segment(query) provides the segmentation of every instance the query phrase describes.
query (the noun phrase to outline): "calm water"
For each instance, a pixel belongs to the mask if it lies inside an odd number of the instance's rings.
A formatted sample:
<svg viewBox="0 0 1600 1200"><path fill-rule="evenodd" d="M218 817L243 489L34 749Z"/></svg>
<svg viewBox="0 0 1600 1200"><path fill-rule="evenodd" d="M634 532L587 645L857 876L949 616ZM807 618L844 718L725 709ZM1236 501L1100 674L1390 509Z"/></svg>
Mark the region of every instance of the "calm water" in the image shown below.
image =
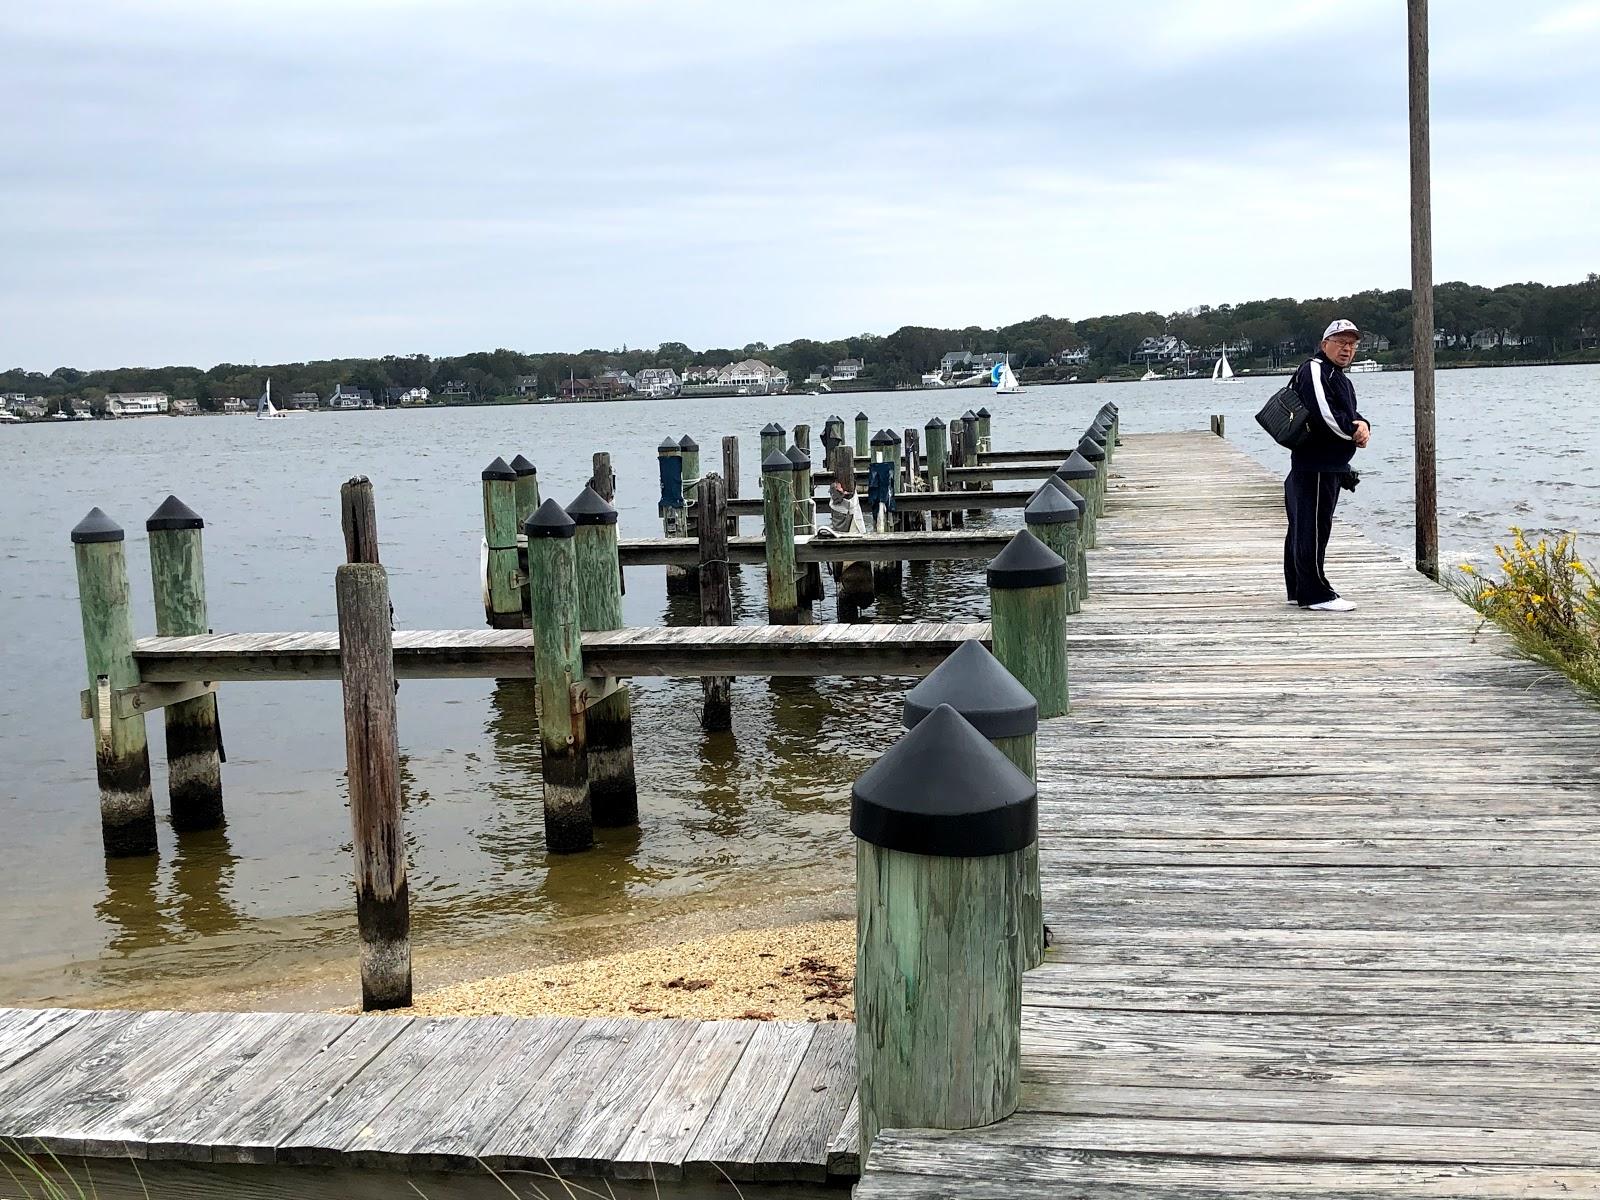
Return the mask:
<svg viewBox="0 0 1600 1200"><path fill-rule="evenodd" d="M229 685L222 694L227 831L178 841L164 825L156 858L106 863L100 852L90 731L76 716L83 670L68 529L95 503L126 526L138 631L153 630L143 520L170 491L204 515L211 623L238 631L332 628L332 572L343 556L337 489L353 473L373 478L398 625L411 628L478 627L479 470L496 454L525 453L538 464L545 496L568 500L582 488L594 449L612 452L624 537L654 533L654 448L664 435L694 434L710 463L724 433L742 435L746 495L755 489L756 431L768 421L821 423L831 410L901 428L985 402L995 411L996 448L1060 445L1109 397L1120 403L1127 431L1203 429L1209 412L1227 413L1230 436L1276 467L1283 460L1250 419L1271 384L1246 378L1232 385L1194 382L1036 389L1020 396L914 393L332 414L266 425L244 417L0 428L0 598L5 616L0 665L0 1002L101 997L123 987L283 977L354 948L338 683ZM848 882L847 785L895 736L899 689L862 681L738 681L733 735L709 738L697 729L697 681L643 681L635 696L642 830L607 834L596 853L549 861L542 850L536 738L530 684L486 681L406 681L399 700L416 944L420 953L507 935L568 938L663 900L677 907ZM1486 555L1507 522L1600 534L1600 423L1587 414L1600 390L1600 366L1441 373L1439 388L1440 508L1447 562ZM1375 434L1348 517L1409 553L1410 375L1356 377ZM873 618L980 619L986 610L980 575L966 567L910 569L905 600ZM625 613L631 624L688 623L693 610L666 597L660 569L629 571ZM762 618L762 572L747 567L733 579L741 619ZM150 723L158 812L166 813L159 718Z"/></svg>

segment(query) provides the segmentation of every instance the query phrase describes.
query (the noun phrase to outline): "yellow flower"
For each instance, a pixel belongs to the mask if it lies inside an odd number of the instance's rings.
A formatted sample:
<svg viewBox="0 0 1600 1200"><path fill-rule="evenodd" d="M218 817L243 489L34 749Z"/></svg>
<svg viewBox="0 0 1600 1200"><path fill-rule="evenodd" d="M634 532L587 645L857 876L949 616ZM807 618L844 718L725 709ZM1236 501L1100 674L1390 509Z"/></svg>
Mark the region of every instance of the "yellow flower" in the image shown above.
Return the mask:
<svg viewBox="0 0 1600 1200"><path fill-rule="evenodd" d="M1470 576L1475 575L1476 572L1472 565L1468 563L1462 563L1460 569L1463 574Z"/></svg>

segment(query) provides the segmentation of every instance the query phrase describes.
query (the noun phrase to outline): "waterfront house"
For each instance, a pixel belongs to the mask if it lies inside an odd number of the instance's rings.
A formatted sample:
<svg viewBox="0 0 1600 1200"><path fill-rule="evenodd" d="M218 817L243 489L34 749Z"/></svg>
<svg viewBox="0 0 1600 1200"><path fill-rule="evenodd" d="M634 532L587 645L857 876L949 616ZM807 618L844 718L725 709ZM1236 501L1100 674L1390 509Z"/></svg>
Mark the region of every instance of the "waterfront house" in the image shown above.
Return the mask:
<svg viewBox="0 0 1600 1200"><path fill-rule="evenodd" d="M609 380L616 384L619 391L633 391L637 389L637 384L631 373L624 369L612 368L606 368L600 375L600 380Z"/></svg>
<svg viewBox="0 0 1600 1200"><path fill-rule="evenodd" d="M1369 332L1363 335L1358 345L1358 352L1364 354L1388 351L1391 346L1390 339L1382 334Z"/></svg>
<svg viewBox="0 0 1600 1200"><path fill-rule="evenodd" d="M1079 366L1087 363L1090 356L1089 350L1082 346L1074 348L1063 348L1055 357L1055 362L1063 366Z"/></svg>
<svg viewBox="0 0 1600 1200"><path fill-rule="evenodd" d="M960 367L962 373L970 373L973 356L969 350L947 352L941 359L940 373L945 376L954 375Z"/></svg>
<svg viewBox="0 0 1600 1200"><path fill-rule="evenodd" d="M25 393L0 393L0 407L8 411L20 412L31 403L30 398Z"/></svg>
<svg viewBox="0 0 1600 1200"><path fill-rule="evenodd" d="M752 358L728 365L718 372L716 382L720 387L745 388L752 392L776 391L787 385L787 375L758 359Z"/></svg>
<svg viewBox="0 0 1600 1200"><path fill-rule="evenodd" d="M374 407L373 397L367 389L345 384L337 384L329 398L329 406L336 409L370 409Z"/></svg>
<svg viewBox="0 0 1600 1200"><path fill-rule="evenodd" d="M687 367L682 377L683 384L715 384L718 380L720 369L714 365L702 364Z"/></svg>
<svg viewBox="0 0 1600 1200"><path fill-rule="evenodd" d="M846 358L834 364L831 370L831 378L835 381L852 381L858 378L864 367L864 360L857 358Z"/></svg>
<svg viewBox="0 0 1600 1200"><path fill-rule="evenodd" d="M1136 352L1136 356L1143 358L1146 362L1159 361L1169 362L1192 354L1194 350L1184 341L1172 334L1164 334L1159 336L1143 338Z"/></svg>
<svg viewBox="0 0 1600 1200"><path fill-rule="evenodd" d="M222 398L219 405L221 411L225 413L242 413L249 410L246 400L241 397L234 396Z"/></svg>
<svg viewBox="0 0 1600 1200"><path fill-rule="evenodd" d="M653 397L671 396L679 390L681 380L675 370L668 368L646 368L640 371L635 382L637 390Z"/></svg>
<svg viewBox="0 0 1600 1200"><path fill-rule="evenodd" d="M169 410L169 396L164 392L136 392L132 393L112 393L107 395L105 402L107 412L116 417L166 414Z"/></svg>
<svg viewBox="0 0 1600 1200"><path fill-rule="evenodd" d="M513 391L516 395L525 397L532 396L537 397L539 390L538 375L518 375L515 379Z"/></svg>
<svg viewBox="0 0 1600 1200"><path fill-rule="evenodd" d="M465 381L457 379L445 382L442 388L442 395L453 397L463 397L468 395L468 387Z"/></svg>
<svg viewBox="0 0 1600 1200"><path fill-rule="evenodd" d="M189 398L179 398L171 401L170 411L179 415L196 415L199 411L198 399Z"/></svg>
<svg viewBox="0 0 1600 1200"><path fill-rule="evenodd" d="M570 378L559 383L558 393L562 399L583 401L617 399L624 391L622 384L616 379L603 376L599 378Z"/></svg>
<svg viewBox="0 0 1600 1200"><path fill-rule="evenodd" d="M320 394L313 390L307 390L294 393L290 399L290 406L299 409L312 409L321 406Z"/></svg>
<svg viewBox="0 0 1600 1200"><path fill-rule="evenodd" d="M401 389L397 402L402 406L418 406L427 404L431 398L431 392L426 386L418 386Z"/></svg>

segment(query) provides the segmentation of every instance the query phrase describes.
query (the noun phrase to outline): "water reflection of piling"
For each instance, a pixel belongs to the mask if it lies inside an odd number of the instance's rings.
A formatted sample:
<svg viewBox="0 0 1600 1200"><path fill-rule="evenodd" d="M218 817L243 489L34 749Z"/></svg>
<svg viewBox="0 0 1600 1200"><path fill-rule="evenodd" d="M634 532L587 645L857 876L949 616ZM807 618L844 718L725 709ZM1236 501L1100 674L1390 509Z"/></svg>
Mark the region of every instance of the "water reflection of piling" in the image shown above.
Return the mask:
<svg viewBox="0 0 1600 1200"><path fill-rule="evenodd" d="M123 955L167 944L175 932L159 900L159 861L154 854L135 856L108 856L104 859L105 875L105 891L94 907L96 917L113 931L107 946L108 952Z"/></svg>
<svg viewBox="0 0 1600 1200"><path fill-rule="evenodd" d="M181 927L194 937L234 931L243 924L243 915L235 905L232 896L237 859L225 828L189 833L178 841L172 872L173 914Z"/></svg>

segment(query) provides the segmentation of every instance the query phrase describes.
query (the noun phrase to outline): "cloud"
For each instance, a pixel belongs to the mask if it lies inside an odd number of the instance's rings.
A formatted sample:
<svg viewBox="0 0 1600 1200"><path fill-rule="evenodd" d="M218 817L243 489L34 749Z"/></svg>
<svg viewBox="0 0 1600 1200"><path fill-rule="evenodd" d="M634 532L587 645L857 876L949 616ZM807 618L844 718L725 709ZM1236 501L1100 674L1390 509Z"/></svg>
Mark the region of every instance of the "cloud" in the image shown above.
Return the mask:
<svg viewBox="0 0 1600 1200"><path fill-rule="evenodd" d="M509 345L532 350L677 340L716 345L890 329L902 323L993 324L1047 311L1070 316L1406 283L1405 14L1380 0L1194 3L1154 0L1119 7L1030 3L628 3L108 3L0 9L0 42L19 119L0 124L0 152L11 169L0 200L0 361L38 367L288 359ZM1581 217L1600 182L1589 144L1600 107L1588 78L1595 4L1538 5L1515 11L1470 0L1434 14L1435 253L1461 278L1578 277L1600 261L1600 235Z"/></svg>

